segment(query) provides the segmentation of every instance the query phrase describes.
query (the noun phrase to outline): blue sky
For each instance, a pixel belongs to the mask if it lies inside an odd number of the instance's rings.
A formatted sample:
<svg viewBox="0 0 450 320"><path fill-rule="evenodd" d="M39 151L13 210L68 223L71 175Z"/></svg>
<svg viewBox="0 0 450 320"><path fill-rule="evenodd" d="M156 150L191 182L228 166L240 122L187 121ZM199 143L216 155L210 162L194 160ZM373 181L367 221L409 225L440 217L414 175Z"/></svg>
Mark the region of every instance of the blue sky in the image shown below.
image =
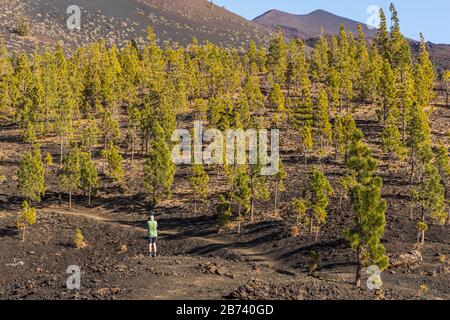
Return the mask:
<svg viewBox="0 0 450 320"><path fill-rule="evenodd" d="M276 9L296 14L305 14L317 9L321 9L329 11L335 14L362 22L366 22L369 18L370 14L367 13L367 8L372 5L376 5L385 9L386 13L389 13L389 4L393 1L398 11L402 30L405 36L414 39L419 39L419 33L422 32L427 40L438 43L450 43L450 0L391 0L387 1L383 0L212 0L215 4L226 7L229 10L243 16L248 19L252 19L261 14L271 9Z"/></svg>

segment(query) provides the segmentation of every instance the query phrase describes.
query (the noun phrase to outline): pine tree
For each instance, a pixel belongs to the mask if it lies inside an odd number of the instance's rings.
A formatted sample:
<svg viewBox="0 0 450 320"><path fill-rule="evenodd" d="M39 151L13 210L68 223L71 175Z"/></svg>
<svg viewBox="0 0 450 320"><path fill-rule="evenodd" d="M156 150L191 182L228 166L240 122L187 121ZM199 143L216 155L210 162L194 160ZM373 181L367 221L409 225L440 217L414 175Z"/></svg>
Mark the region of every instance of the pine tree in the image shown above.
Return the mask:
<svg viewBox="0 0 450 320"><path fill-rule="evenodd" d="M369 97L372 103L380 100L379 94L379 90L381 78L382 70L383 60L379 53L378 53L376 45L374 44L371 49L370 54L370 71L367 79L369 88Z"/></svg>
<svg viewBox="0 0 450 320"><path fill-rule="evenodd" d="M45 176L45 168L41 158L41 152L39 146L35 146L33 151L27 152L23 155L20 162L20 166L17 174L18 178L18 191L20 195L26 198L28 202L32 201L39 202L41 201L41 197L45 194L46 189Z"/></svg>
<svg viewBox="0 0 450 320"><path fill-rule="evenodd" d="M308 218L306 214L307 212L307 205L303 199L294 199L293 203L296 216L296 223L294 227L295 231L294 233L299 236L301 227L308 224L307 220Z"/></svg>
<svg viewBox="0 0 450 320"><path fill-rule="evenodd" d="M105 108L102 108L102 116L100 126L100 130L103 142L104 150L107 150L108 145L117 143L120 137L121 133L119 124L117 120L109 110Z"/></svg>
<svg viewBox="0 0 450 320"><path fill-rule="evenodd" d="M240 167L236 169L236 173L233 178L233 182L231 195L232 199L234 199L238 205L238 234L240 233L241 227L241 223L243 219L243 215L247 214L251 208L251 199L250 178L248 175L246 167Z"/></svg>
<svg viewBox="0 0 450 320"><path fill-rule="evenodd" d="M250 221L253 221L255 209L255 205L256 201L260 200L267 201L270 196L268 185L267 176L261 175L261 165L258 161L258 164L250 165L248 174L249 176L250 200L250 218L249 216Z"/></svg>
<svg viewBox="0 0 450 320"><path fill-rule="evenodd" d="M396 90L398 91L397 95L399 98L398 105L399 103L400 117L400 124L402 137L402 141L406 143L406 130L408 118L410 117L412 107L415 101L414 92L414 82L412 68L412 64L406 64L403 68L400 74L398 82L401 88ZM410 56L409 46L407 47L407 51L409 56Z"/></svg>
<svg viewBox="0 0 450 320"><path fill-rule="evenodd" d="M230 202L225 199L223 195L220 195L218 204L216 210L218 217L218 224L219 228L218 232L220 233L221 229L226 228L230 225L231 221L232 213L231 206Z"/></svg>
<svg viewBox="0 0 450 320"><path fill-rule="evenodd" d="M80 154L80 179L79 183L80 187L84 192L88 194L88 205L91 206L91 195L95 192L99 185L98 172L96 167L94 163L91 159L90 153L82 152Z"/></svg>
<svg viewBox="0 0 450 320"><path fill-rule="evenodd" d="M322 89L319 94L314 112L314 139L319 142L319 146L322 148L324 143L326 143L330 141L332 137L332 130L329 118L330 111L329 110L329 103L325 89Z"/></svg>
<svg viewBox="0 0 450 320"><path fill-rule="evenodd" d="M8 118L14 116L14 105L16 92L14 86L14 70L10 56L5 44L2 38L0 38L0 103L0 114L3 116Z"/></svg>
<svg viewBox="0 0 450 320"><path fill-rule="evenodd" d="M105 150L102 151L102 154L108 164L109 168L109 175L115 183L119 184L123 183L124 175L122 168L123 158L120 152L120 149L112 143L110 143L109 147Z"/></svg>
<svg viewBox="0 0 450 320"><path fill-rule="evenodd" d="M139 109L134 105L129 105L127 109L128 115L128 125L126 139L127 144L128 148L131 154L131 162L134 162L135 146L136 141L138 138L138 133L139 133L141 113Z"/></svg>
<svg viewBox="0 0 450 320"><path fill-rule="evenodd" d="M89 114L86 124L82 129L81 139L81 143L83 148L83 150L87 151L89 155L89 157L92 157L92 150L94 146L98 144L99 129L98 129L96 121L93 115L94 114Z"/></svg>
<svg viewBox="0 0 450 320"><path fill-rule="evenodd" d="M338 45L339 47L337 70L339 74L340 82L339 90L340 98L340 102L339 106L341 107L345 106L348 110L348 105L353 98L354 94L352 76L353 73L351 61L352 57L351 49L349 43L349 39L345 31L345 25L341 24L338 40Z"/></svg>
<svg viewBox="0 0 450 320"><path fill-rule="evenodd" d="M426 44L422 34L421 35L420 52L418 62L415 67L415 93L417 100L418 105L422 107L426 107L430 105L432 100L434 97L434 90L433 92L435 77L436 79L434 68L429 58L429 54L426 48Z"/></svg>
<svg viewBox="0 0 450 320"><path fill-rule="evenodd" d="M379 98L380 96L379 104L381 108L380 114L380 120L384 125L392 109L397 107L397 99L395 87L395 78L394 73L392 69L388 60L384 60L382 67L381 76L379 86Z"/></svg>
<svg viewBox="0 0 450 320"><path fill-rule="evenodd" d="M437 147L435 154L436 161L436 165L437 167L446 191L446 197L444 198L448 199L448 195L449 191L448 190L450 187L450 160L448 154L448 148L444 145L442 144Z"/></svg>
<svg viewBox="0 0 450 320"><path fill-rule="evenodd" d="M389 34L388 32L386 16L383 10L384 9L380 9L379 15L380 17L380 26L376 39L376 43L378 47L378 51L384 60L391 61L390 57L389 38Z"/></svg>
<svg viewBox="0 0 450 320"><path fill-rule="evenodd" d="M449 101L450 87L450 70L446 70L443 74L442 78L443 78L445 85L445 89L446 103L446 107L450 106L449 105Z"/></svg>
<svg viewBox="0 0 450 320"><path fill-rule="evenodd" d="M194 195L194 214L197 210L197 200L205 199L208 195L209 191L208 183L209 185L209 175L205 171L204 166L200 164L196 164L198 165L193 165L192 169L194 174L189 178L189 183L191 188Z"/></svg>
<svg viewBox="0 0 450 320"><path fill-rule="evenodd" d="M398 129L398 122L395 116L391 113L388 117L381 136L381 141L384 149L388 154L388 166L389 168L390 162L393 158L398 157L400 160L403 159L405 152L401 139L401 135Z"/></svg>
<svg viewBox="0 0 450 320"><path fill-rule="evenodd" d="M154 130L154 137L150 144L150 147L144 169L144 186L151 195L153 204L156 205L161 200L171 195L170 190L174 180L175 166L172 161L170 149L166 142L164 132L159 123L156 123Z"/></svg>
<svg viewBox="0 0 450 320"><path fill-rule="evenodd" d="M77 228L75 232L74 239L73 239L75 247L76 248L79 250L85 248L86 246L85 240L82 232L81 229Z"/></svg>
<svg viewBox="0 0 450 320"><path fill-rule="evenodd" d="M409 160L411 169L411 180L413 180L417 161L419 161L422 165L431 160L432 156L431 143L431 132L428 117L422 107L421 108L416 102L412 107L410 116L408 120L406 131L407 131L407 146L409 149Z"/></svg>
<svg viewBox="0 0 450 320"><path fill-rule="evenodd" d="M80 153L78 147L75 146L65 157L63 161L63 166L61 176L61 188L69 193L69 209L72 209L72 196L73 192L79 188L81 175L80 174L80 168L81 170L80 161Z"/></svg>
<svg viewBox="0 0 450 320"><path fill-rule="evenodd" d="M311 83L309 76L309 65L306 56L305 49L305 45L301 39L291 39L289 44L288 57L288 64L286 72L287 75L288 93L292 93L295 97L301 97L304 99L310 93Z"/></svg>
<svg viewBox="0 0 450 320"><path fill-rule="evenodd" d="M200 98L198 98L193 101L193 108L195 111L196 117L195 115L196 120L202 121L206 121L206 114L208 110L208 105L207 100Z"/></svg>
<svg viewBox="0 0 450 320"><path fill-rule="evenodd" d="M311 61L311 68L312 80L316 82L325 83L329 69L329 51L328 42L324 34L324 30L322 28L320 37L315 46L312 54Z"/></svg>
<svg viewBox="0 0 450 320"><path fill-rule="evenodd" d="M352 142L362 137L362 132L357 128L356 123L353 117L349 113L343 117L337 116L334 121L332 133L333 144L335 149L335 154L336 160L340 154L344 156L344 163L347 162L348 156L349 148Z"/></svg>
<svg viewBox="0 0 450 320"><path fill-rule="evenodd" d="M278 170L275 176L275 189L274 202L275 214L278 214L278 202L279 194L285 191L285 186L284 182L287 176L284 166L281 159L279 159L278 164Z"/></svg>
<svg viewBox="0 0 450 320"><path fill-rule="evenodd" d="M326 222L327 214L326 210L328 206L329 202L329 196L333 194L334 192L329 182L321 171L315 168L313 168L310 173L310 176L307 189L306 191L307 195L307 200L306 205L310 214L307 218L305 222L309 224L309 233L311 234L315 233L316 242L317 241L321 226L323 226Z"/></svg>
<svg viewBox="0 0 450 320"><path fill-rule="evenodd" d="M448 214L445 209L445 188L441 181L441 177L437 168L433 163L430 162L425 164L422 177L419 185L413 191L413 197L420 207L421 213L421 217L417 226L419 231L418 238L419 243L419 239L422 246L425 242L425 231L428 229L427 218L428 217L440 224L445 224Z"/></svg>
<svg viewBox="0 0 450 320"><path fill-rule="evenodd" d="M340 76L336 68L335 67L331 67L328 72L327 85L329 99L330 105L330 110L335 111L337 111L339 107L340 109L341 104L340 97L340 91L341 81Z"/></svg>
<svg viewBox="0 0 450 320"><path fill-rule="evenodd" d="M280 86L278 83L275 83L269 95L268 99L270 106L270 107L279 112L283 112L285 109L285 99Z"/></svg>
<svg viewBox="0 0 450 320"><path fill-rule="evenodd" d="M289 104L289 110L292 126L296 131L300 139L300 152L304 157L305 165L306 165L308 154L312 149L314 145L313 140L313 129L314 115L313 104L310 93L308 93L303 100L300 101L296 98L290 99Z"/></svg>
<svg viewBox="0 0 450 320"><path fill-rule="evenodd" d="M358 24L358 36L357 53L355 61L356 63L356 68L358 68L356 75L355 88L359 93L359 99L363 104L369 96L371 85L371 63L369 54L367 50L366 39L361 24Z"/></svg>
<svg viewBox="0 0 450 320"><path fill-rule="evenodd" d="M37 219L37 215L36 210L35 208L31 207L27 201L22 202L22 212L21 214L16 221L16 225L17 229L22 230L22 241L25 242L26 228L35 224Z"/></svg>
<svg viewBox="0 0 450 320"><path fill-rule="evenodd" d="M264 105L264 95L262 94L258 77L253 75L247 75L244 84L243 91L246 97L251 110L254 112L260 112Z"/></svg>
<svg viewBox="0 0 450 320"><path fill-rule="evenodd" d="M274 37L269 48L269 53L267 59L267 68L274 81L280 85L284 85L286 81L287 61L287 51L284 36L280 30Z"/></svg>
<svg viewBox="0 0 450 320"><path fill-rule="evenodd" d="M361 270L364 263L363 258L366 254L371 262L378 265L382 271L388 267L388 258L385 252L384 246L381 242L385 227L385 214L387 206L386 202L381 195L382 179L373 175L378 165L372 157L370 148L359 139L350 146L349 158L346 165L350 172L348 176L348 192L352 210L354 217L354 225L344 230L344 236L349 243L352 249L356 251L357 259L356 279L355 283L359 288L361 285Z"/></svg>

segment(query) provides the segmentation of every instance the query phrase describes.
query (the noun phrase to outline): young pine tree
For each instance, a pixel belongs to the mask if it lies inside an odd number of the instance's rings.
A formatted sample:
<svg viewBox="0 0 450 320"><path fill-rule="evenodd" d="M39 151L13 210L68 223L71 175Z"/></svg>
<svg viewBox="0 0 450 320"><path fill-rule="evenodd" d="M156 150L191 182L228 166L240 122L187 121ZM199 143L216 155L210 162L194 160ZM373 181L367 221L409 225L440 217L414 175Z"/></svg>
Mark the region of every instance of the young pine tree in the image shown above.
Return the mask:
<svg viewBox="0 0 450 320"><path fill-rule="evenodd" d="M392 159L396 158L403 159L405 152L401 138L401 134L398 128L398 122L395 116L391 113L388 117L381 136L381 140L383 148L388 155L388 168Z"/></svg>
<svg viewBox="0 0 450 320"><path fill-rule="evenodd" d="M219 198L219 202L217 206L216 210L218 217L218 234L223 228L227 228L230 224L231 223L232 211L230 202L225 199L223 195L222 194Z"/></svg>
<svg viewBox="0 0 450 320"><path fill-rule="evenodd" d="M350 172L347 181L348 196L350 200L354 221L353 226L344 230L344 236L349 243L352 249L356 251L357 261L356 278L355 283L359 288L361 285L361 270L366 261L362 261L366 253L371 262L379 266L382 271L388 267L388 258L385 252L384 246L381 242L385 227L385 214L387 206L386 202L381 195L382 179L373 175L378 165L372 157L370 148L359 139L352 143L349 154L349 158L346 165Z"/></svg>
<svg viewBox="0 0 450 320"><path fill-rule="evenodd" d="M85 248L86 246L85 239L81 230L82 229L77 228L75 232L74 239L73 239L75 247L79 250Z"/></svg>
<svg viewBox="0 0 450 320"><path fill-rule="evenodd" d="M109 170L109 175L115 183L121 184L124 178L124 174L122 168L123 158L120 152L120 149L111 142L108 149L102 151L102 154L108 164Z"/></svg>
<svg viewBox="0 0 450 320"><path fill-rule="evenodd" d="M18 179L18 193L29 201L41 202L41 198L45 193L46 189L45 178L45 167L42 161L40 148L37 146L35 146L33 151L27 152L22 156L20 163L19 169L17 173Z"/></svg>
<svg viewBox="0 0 450 320"><path fill-rule="evenodd" d="M73 192L79 188L80 180L80 153L78 147L74 147L65 157L63 161L63 166L61 175L60 180L61 178L61 186L63 190L68 192L69 196L69 209L73 208L72 207L72 196Z"/></svg>
<svg viewBox="0 0 450 320"><path fill-rule="evenodd" d="M198 165L193 165L192 169L194 174L189 178L189 183L191 188L194 195L194 214L197 210L197 201L204 199L208 196L209 190L209 176L206 172L203 165L196 164Z"/></svg>
<svg viewBox="0 0 450 320"><path fill-rule="evenodd" d="M17 229L22 230L22 241L25 241L26 229L29 226L31 226L35 224L37 219L36 209L30 206L28 202L24 201L22 204L22 212L21 214L16 221L16 225Z"/></svg>
<svg viewBox="0 0 450 320"><path fill-rule="evenodd" d="M314 110L314 136L315 140L319 142L320 149L326 143L332 140L332 130L331 125L329 119L329 103L325 89L322 89L319 94L316 106Z"/></svg>
<svg viewBox="0 0 450 320"><path fill-rule="evenodd" d="M247 171L247 167L241 166L236 169L236 171L232 179L232 188L231 197L235 200L238 205L238 216L246 215L250 209L251 202L250 201L251 197L250 182L250 178Z"/></svg>
<svg viewBox="0 0 450 320"><path fill-rule="evenodd" d="M250 165L249 170L249 177L250 199L250 218L249 216L250 221L253 221L256 201L260 200L267 201L270 196L267 178L267 176L261 175L261 164L259 163L254 165Z"/></svg>
<svg viewBox="0 0 450 320"><path fill-rule="evenodd" d="M421 217L417 226L419 231L418 240L422 246L425 242L425 231L428 229L427 218L428 217L440 224L445 224L448 214L445 209L445 189L443 183L442 185L441 177L437 168L432 162L428 162L425 166L421 180L418 186L413 191L413 197L420 207L421 213Z"/></svg>
<svg viewBox="0 0 450 320"><path fill-rule="evenodd" d="M338 159L339 154L344 156L344 163L347 161L348 157L349 148L352 142L362 137L362 132L357 128L356 123L353 117L349 113L343 117L338 116L336 117L333 125L332 136L336 159Z"/></svg>
<svg viewBox="0 0 450 320"><path fill-rule="evenodd" d="M283 112L285 109L285 99L280 86L278 83L275 83L270 94L269 95L268 99L270 104L270 107L279 112Z"/></svg>
<svg viewBox="0 0 450 320"><path fill-rule="evenodd" d="M310 173L309 183L306 190L307 196L307 201L306 203L308 210L310 213L305 222L309 224L309 232L311 235L315 232L315 238L317 242L321 226L326 225L327 212L326 210L328 206L329 202L329 196L333 194L334 192L329 182L321 171L315 168L313 168Z"/></svg>
<svg viewBox="0 0 450 320"><path fill-rule="evenodd" d="M146 162L144 168L144 186L151 195L153 204L155 205L160 201L167 197L171 194L170 190L174 181L175 167L171 157L171 153L168 144L166 143L164 131L157 122L154 129L154 138L151 142Z"/></svg>
<svg viewBox="0 0 450 320"><path fill-rule="evenodd" d="M312 80L316 82L325 83L327 77L329 66L329 48L327 39L324 33L323 28L320 37L314 48L311 60L311 66Z"/></svg>
<svg viewBox="0 0 450 320"><path fill-rule="evenodd" d="M88 205L91 206L91 195L95 192L99 185L98 171L94 163L91 159L91 156L86 152L80 152L80 180L79 184L81 189L88 194Z"/></svg>
<svg viewBox="0 0 450 320"><path fill-rule="evenodd" d="M296 223L293 229L293 234L297 236L301 234L300 230L301 230L303 225L307 225L308 223L307 219L308 219L307 215L306 214L308 209L307 204L303 199L294 199L293 204L296 217Z"/></svg>
<svg viewBox="0 0 450 320"><path fill-rule="evenodd" d="M426 107L430 105L432 100L435 96L433 88L434 88L434 82L436 77L433 65L429 58L429 54L427 50L425 41L422 34L419 36L421 37L420 52L418 61L415 67L415 94L417 98L417 103L422 107Z"/></svg>
<svg viewBox="0 0 450 320"><path fill-rule="evenodd" d="M412 107L410 116L408 120L406 131L407 131L407 146L409 150L409 155L411 182L414 178L416 163L417 162L423 165L432 159L431 138L431 132L428 117L422 107L421 108L417 102Z"/></svg>
<svg viewBox="0 0 450 320"><path fill-rule="evenodd" d="M285 191L285 186L284 182L287 176L284 166L282 162L281 157L278 162L278 170L275 176L275 185L274 206L274 210L275 214L278 214L278 204L279 194Z"/></svg>
<svg viewBox="0 0 450 320"><path fill-rule="evenodd" d="M281 86L285 84L286 79L287 63L287 50L284 36L282 32L278 32L274 37L269 48L269 53L267 59L267 67L274 82L280 84Z"/></svg>

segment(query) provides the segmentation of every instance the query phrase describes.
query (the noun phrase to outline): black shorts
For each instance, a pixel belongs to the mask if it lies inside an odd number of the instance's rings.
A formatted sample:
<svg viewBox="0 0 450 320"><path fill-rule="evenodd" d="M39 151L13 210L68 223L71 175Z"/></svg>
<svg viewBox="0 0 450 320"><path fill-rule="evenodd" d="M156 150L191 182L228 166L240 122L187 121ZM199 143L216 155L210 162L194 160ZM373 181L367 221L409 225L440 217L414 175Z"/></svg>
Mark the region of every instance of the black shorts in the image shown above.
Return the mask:
<svg viewBox="0 0 450 320"><path fill-rule="evenodd" d="M157 238L158 237L148 237L148 244L156 244Z"/></svg>

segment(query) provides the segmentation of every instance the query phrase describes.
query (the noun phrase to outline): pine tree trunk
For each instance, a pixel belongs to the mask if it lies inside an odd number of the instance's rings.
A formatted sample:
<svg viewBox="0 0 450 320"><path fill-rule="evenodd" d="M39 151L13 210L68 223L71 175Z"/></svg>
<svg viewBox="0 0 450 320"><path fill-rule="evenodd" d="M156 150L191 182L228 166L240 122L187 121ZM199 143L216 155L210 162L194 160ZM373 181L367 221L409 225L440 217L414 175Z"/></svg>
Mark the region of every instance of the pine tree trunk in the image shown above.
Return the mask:
<svg viewBox="0 0 450 320"><path fill-rule="evenodd" d="M412 182L414 178L414 151L411 153L410 166L411 164L410 175L410 181Z"/></svg>
<svg viewBox="0 0 450 320"><path fill-rule="evenodd" d="M361 248L359 245L356 250L357 258L357 265L355 282L355 286L359 288L361 287L361 252Z"/></svg>
<svg viewBox="0 0 450 320"><path fill-rule="evenodd" d="M195 194L194 199L194 214L196 214L197 208L197 198Z"/></svg>
<svg viewBox="0 0 450 320"><path fill-rule="evenodd" d="M446 95L446 107L448 108L449 97L449 93L447 88Z"/></svg>
<svg viewBox="0 0 450 320"><path fill-rule="evenodd" d="M72 192L73 191L69 190L69 210L73 209L72 208Z"/></svg>
<svg viewBox="0 0 450 320"><path fill-rule="evenodd" d="M91 187L89 187L88 201L88 205L91 206L91 196L92 190L91 192Z"/></svg>
<svg viewBox="0 0 450 320"><path fill-rule="evenodd" d="M421 245L423 246L425 243L425 230L421 230ZM422 223L425 223L425 210L423 206L423 204L421 209L422 211Z"/></svg>
<svg viewBox="0 0 450 320"><path fill-rule="evenodd" d="M253 221L254 215L254 198L252 194L251 201L251 208L250 217L250 221Z"/></svg>
<svg viewBox="0 0 450 320"><path fill-rule="evenodd" d="M134 143L135 138L134 140L134 135L132 134L131 150L131 163L133 163L134 159L134 144L135 142Z"/></svg>
<svg viewBox="0 0 450 320"><path fill-rule="evenodd" d="M24 225L22 235L22 242L25 242L25 236L26 228Z"/></svg>
<svg viewBox="0 0 450 320"><path fill-rule="evenodd" d="M63 166L63 139L61 135L60 140L60 168L64 167Z"/></svg>
<svg viewBox="0 0 450 320"><path fill-rule="evenodd" d="M275 213L276 215L278 210L277 210L278 194L278 182L277 182L275 190L274 205L275 209Z"/></svg>
<svg viewBox="0 0 450 320"><path fill-rule="evenodd" d="M241 228L241 221L239 221L238 224L238 229L237 234L240 234Z"/></svg>

